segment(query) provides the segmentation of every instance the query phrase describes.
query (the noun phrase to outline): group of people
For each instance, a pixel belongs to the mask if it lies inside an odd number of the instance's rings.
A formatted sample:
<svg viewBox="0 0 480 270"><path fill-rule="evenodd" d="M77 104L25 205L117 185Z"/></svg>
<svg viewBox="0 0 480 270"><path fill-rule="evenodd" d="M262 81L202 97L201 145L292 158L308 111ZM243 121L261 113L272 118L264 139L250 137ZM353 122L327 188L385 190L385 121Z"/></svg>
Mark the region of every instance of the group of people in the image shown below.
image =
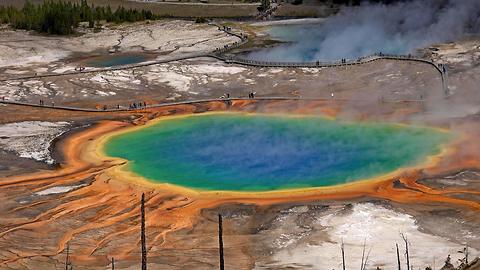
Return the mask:
<svg viewBox="0 0 480 270"><path fill-rule="evenodd" d="M129 104L128 109L131 110L136 109L145 108L147 107L147 103L144 101L142 102L134 102ZM105 112L108 109L107 105L103 105L102 108ZM121 109L121 107L118 103L116 106L117 111Z"/></svg>
<svg viewBox="0 0 480 270"><path fill-rule="evenodd" d="M278 5L275 5L270 7L264 11L260 12L260 15L259 15L263 20L267 20L278 8Z"/></svg>
<svg viewBox="0 0 480 270"><path fill-rule="evenodd" d="M146 108L147 106L147 104L144 100L143 102L137 102L139 103L134 102L129 105L129 109L133 109ZM118 110L120 107L118 104L117 106Z"/></svg>
<svg viewBox="0 0 480 270"><path fill-rule="evenodd" d="M136 109L146 108L148 106L147 105L146 101L136 102L130 103L128 108L131 110ZM255 98L256 92L250 92L248 96L248 97L252 99ZM220 98L229 99L230 99L230 93L226 93ZM41 99L39 101L39 105L41 106L45 106L45 101ZM108 108L107 105L103 105L102 108L105 112ZM55 104L52 100L51 107L55 107ZM117 106L116 106L118 110L120 109L120 105L118 103ZM5 97L1 97L2 100L5 100Z"/></svg>
<svg viewBox="0 0 480 270"><path fill-rule="evenodd" d="M222 99L230 99L230 93L226 93L224 94L219 98ZM250 98L255 98L256 92L250 92L248 96Z"/></svg>
<svg viewBox="0 0 480 270"><path fill-rule="evenodd" d="M231 95L230 97L230 93L225 93L219 98L222 99L230 99ZM255 98L256 92L250 92L248 96L248 97L252 99L253 98Z"/></svg>
<svg viewBox="0 0 480 270"><path fill-rule="evenodd" d="M45 104L44 100L40 99L39 101L39 105L41 106L45 106ZM55 106L55 102L53 100L51 103L52 108L53 107Z"/></svg>
<svg viewBox="0 0 480 270"><path fill-rule="evenodd" d="M232 28L231 27L223 26L222 25L223 29L223 31L231 31ZM222 30L220 27L217 29Z"/></svg>
<svg viewBox="0 0 480 270"><path fill-rule="evenodd" d="M215 48L213 52L224 51L230 48L231 46L236 47L241 43L237 42L234 42L233 44L229 45L228 44L223 46L223 48ZM220 27L219 25L218 30L221 31L229 32L233 29L230 27L224 26ZM238 37L238 35L239 35L239 38L243 41L247 39L248 37L247 35L243 33L238 33L240 34L234 34L235 35Z"/></svg>
<svg viewBox="0 0 480 270"><path fill-rule="evenodd" d="M128 109L131 110L136 109L145 108L147 107L147 103L144 101L142 102L134 102L129 104ZM107 105L103 105L102 109L105 111L108 109ZM121 109L121 107L118 103L116 106L117 111Z"/></svg>

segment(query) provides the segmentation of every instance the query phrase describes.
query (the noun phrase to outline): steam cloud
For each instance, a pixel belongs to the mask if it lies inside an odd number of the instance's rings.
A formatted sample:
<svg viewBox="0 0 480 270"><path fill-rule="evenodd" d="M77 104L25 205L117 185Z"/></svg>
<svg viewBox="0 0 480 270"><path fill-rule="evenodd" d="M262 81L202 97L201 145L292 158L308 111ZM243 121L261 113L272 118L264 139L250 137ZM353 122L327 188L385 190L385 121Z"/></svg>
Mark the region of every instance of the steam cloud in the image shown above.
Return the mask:
<svg viewBox="0 0 480 270"><path fill-rule="evenodd" d="M414 0L397 2L389 5L365 3L357 7L347 8L320 24L289 26L287 39L295 42L290 44L253 52L248 55L248 59L256 59L270 61L300 61L337 60L343 58L356 58L379 52L395 54L403 54L414 53L416 49L424 47L434 43L451 41L469 34L480 34L480 0Z"/></svg>

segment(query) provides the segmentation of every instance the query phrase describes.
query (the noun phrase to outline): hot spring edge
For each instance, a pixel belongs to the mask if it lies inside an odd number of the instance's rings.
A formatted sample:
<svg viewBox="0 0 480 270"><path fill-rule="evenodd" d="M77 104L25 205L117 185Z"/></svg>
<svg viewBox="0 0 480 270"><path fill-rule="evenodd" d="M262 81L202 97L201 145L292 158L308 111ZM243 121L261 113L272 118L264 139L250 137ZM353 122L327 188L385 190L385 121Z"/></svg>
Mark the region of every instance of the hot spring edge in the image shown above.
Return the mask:
<svg viewBox="0 0 480 270"><path fill-rule="evenodd" d="M412 166L425 161L428 156L438 154L443 146L451 137L449 133L430 128L390 124L368 123L346 123L313 116L288 116L228 113L216 113L180 117L166 118L152 124L120 134L111 136L104 144L103 150L106 155L125 159L129 161L125 169L144 177L155 183L167 183L200 190L267 191L294 188L303 188L329 186L377 177L394 171L400 168Z"/></svg>

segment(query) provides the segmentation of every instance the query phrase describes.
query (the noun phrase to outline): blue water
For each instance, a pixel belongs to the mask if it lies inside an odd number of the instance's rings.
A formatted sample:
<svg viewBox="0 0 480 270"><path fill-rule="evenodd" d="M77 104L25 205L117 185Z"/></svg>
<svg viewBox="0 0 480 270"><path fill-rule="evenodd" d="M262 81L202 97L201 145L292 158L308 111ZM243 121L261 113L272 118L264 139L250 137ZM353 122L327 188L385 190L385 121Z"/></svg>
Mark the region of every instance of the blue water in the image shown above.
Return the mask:
<svg viewBox="0 0 480 270"><path fill-rule="evenodd" d="M97 57L86 62L88 63L85 63L89 66L98 67L110 67L126 65L140 63L145 61L149 59L146 55L136 54L112 54L112 55Z"/></svg>
<svg viewBox="0 0 480 270"><path fill-rule="evenodd" d="M399 54L403 55L414 52L413 48L407 44L398 40L382 41L382 37L376 36L372 32L370 37L366 36L363 37L358 35L367 35L368 33L355 33L332 36L331 31L325 29L324 24L302 24L300 25L292 25L272 26L268 31L272 39L286 43L279 44L271 47L256 50L247 54L243 57L249 59L263 61L290 62L336 61L343 58L350 59L354 59L380 52L387 54ZM352 44L355 42L359 42L359 44Z"/></svg>
<svg viewBox="0 0 480 270"><path fill-rule="evenodd" d="M155 182L165 182L198 189L211 190L240 190L260 191L299 187L309 187L335 185L388 173L400 167L412 165L439 151L442 142L446 141L449 135L429 129L380 124L350 124L313 117L302 117L298 118L274 116L229 115L217 114L165 120L148 127L114 137L107 142L105 149L108 155L127 159L131 170Z"/></svg>

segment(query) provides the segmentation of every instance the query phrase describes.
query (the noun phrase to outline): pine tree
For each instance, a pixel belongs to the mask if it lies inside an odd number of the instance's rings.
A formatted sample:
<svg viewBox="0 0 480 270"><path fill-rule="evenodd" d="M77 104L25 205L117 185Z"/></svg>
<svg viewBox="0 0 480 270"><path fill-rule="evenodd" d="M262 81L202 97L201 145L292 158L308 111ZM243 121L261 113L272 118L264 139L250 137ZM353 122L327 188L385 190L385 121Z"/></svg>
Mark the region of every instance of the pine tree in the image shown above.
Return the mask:
<svg viewBox="0 0 480 270"><path fill-rule="evenodd" d="M0 23L7 23L12 27L18 29L33 30L46 33L60 35L65 35L72 34L80 22L88 22L90 27L94 27L96 22L103 20L116 23L127 22L131 22L157 19L159 17L147 10L125 9L122 5L113 12L110 6L102 7L96 7L88 4L86 0L81 0L79 4L77 3L49 0L45 0L42 4L36 5L27 0L22 8L18 9L12 6L6 7L0 5Z"/></svg>

